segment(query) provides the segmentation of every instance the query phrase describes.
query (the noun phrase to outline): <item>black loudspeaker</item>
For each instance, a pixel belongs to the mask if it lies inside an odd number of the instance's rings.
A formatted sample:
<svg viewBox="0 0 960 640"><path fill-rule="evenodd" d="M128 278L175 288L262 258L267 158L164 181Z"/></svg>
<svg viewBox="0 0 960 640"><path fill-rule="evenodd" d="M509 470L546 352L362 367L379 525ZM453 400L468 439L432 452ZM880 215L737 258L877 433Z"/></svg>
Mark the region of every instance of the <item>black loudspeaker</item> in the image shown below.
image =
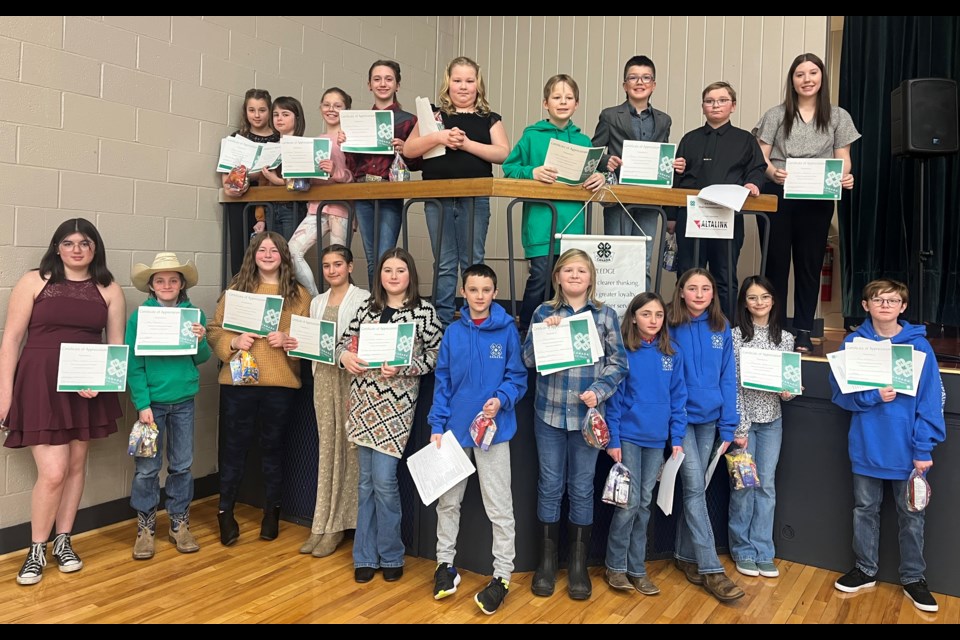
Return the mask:
<svg viewBox="0 0 960 640"><path fill-rule="evenodd" d="M893 155L932 156L952 154L958 152L958 128L957 85L955 80L943 78L906 79L891 94L891 124L892 128L891 147Z"/></svg>

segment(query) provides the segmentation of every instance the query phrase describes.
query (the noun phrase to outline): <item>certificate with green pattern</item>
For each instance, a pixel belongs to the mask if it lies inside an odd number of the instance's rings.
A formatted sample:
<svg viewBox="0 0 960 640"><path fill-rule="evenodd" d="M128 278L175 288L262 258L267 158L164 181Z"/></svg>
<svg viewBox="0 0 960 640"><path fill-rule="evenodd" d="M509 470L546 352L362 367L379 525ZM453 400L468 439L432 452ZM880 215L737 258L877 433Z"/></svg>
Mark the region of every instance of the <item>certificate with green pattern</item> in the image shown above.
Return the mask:
<svg viewBox="0 0 960 640"><path fill-rule="evenodd" d="M85 344L79 343L61 343L57 381L57 392L64 392L88 390L102 392L121 392L126 390L128 351L128 345Z"/></svg>
<svg viewBox="0 0 960 640"><path fill-rule="evenodd" d="M361 323L358 344L358 358L366 362L369 369L384 366L409 366L411 362L415 336L416 323L407 323L388 323L384 324L372 323Z"/></svg>
<svg viewBox="0 0 960 640"><path fill-rule="evenodd" d="M324 320L296 315L291 315L290 336L298 341L298 348L288 351L289 355L303 358L330 365L335 364L336 330L336 323Z"/></svg>
<svg viewBox="0 0 960 640"><path fill-rule="evenodd" d="M233 290L227 290L225 296L225 303L223 323L223 328L242 333L252 333L263 337L278 330L283 304L283 296L250 293Z"/></svg>
<svg viewBox="0 0 960 640"><path fill-rule="evenodd" d="M185 355L197 354L198 347L198 337L193 332L193 324L200 322L200 310L195 308L161 307L151 307L143 306L138 309L137 332L134 351L136 356Z"/></svg>
<svg viewBox="0 0 960 640"><path fill-rule="evenodd" d="M621 159L623 163L620 169L619 182L624 185L636 185L666 188L671 188L673 184L674 169L673 164L676 153L676 145L672 144L642 141L625 140Z"/></svg>
<svg viewBox="0 0 960 640"><path fill-rule="evenodd" d="M844 161L837 159L795 158L787 158L786 163L787 176L784 186L784 199L841 200L841 182Z"/></svg>
<svg viewBox="0 0 960 640"><path fill-rule="evenodd" d="M390 110L345 110L340 112L340 124L346 138L340 149L346 153L385 154L391 155L395 153L392 143L394 136L394 113Z"/></svg>
<svg viewBox="0 0 960 640"><path fill-rule="evenodd" d="M753 348L740 348L740 359L741 387L763 391L777 392L786 391L794 395L801 395L802 391L801 364L801 354L797 353Z"/></svg>

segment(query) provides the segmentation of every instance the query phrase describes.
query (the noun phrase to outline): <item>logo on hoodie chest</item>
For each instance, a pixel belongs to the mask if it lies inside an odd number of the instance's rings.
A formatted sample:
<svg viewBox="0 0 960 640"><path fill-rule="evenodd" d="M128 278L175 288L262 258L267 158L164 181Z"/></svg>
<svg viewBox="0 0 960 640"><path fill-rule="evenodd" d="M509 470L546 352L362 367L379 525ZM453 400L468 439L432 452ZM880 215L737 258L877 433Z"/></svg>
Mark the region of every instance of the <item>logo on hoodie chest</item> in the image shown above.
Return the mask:
<svg viewBox="0 0 960 640"><path fill-rule="evenodd" d="M723 335L719 333L715 333L711 335L711 341L713 349L723 349Z"/></svg>
<svg viewBox="0 0 960 640"><path fill-rule="evenodd" d="M662 369L664 371L673 371L673 357L671 356L661 355Z"/></svg>
<svg viewBox="0 0 960 640"><path fill-rule="evenodd" d="M503 345L499 343L492 343L489 348L489 354L490 359L503 359Z"/></svg>

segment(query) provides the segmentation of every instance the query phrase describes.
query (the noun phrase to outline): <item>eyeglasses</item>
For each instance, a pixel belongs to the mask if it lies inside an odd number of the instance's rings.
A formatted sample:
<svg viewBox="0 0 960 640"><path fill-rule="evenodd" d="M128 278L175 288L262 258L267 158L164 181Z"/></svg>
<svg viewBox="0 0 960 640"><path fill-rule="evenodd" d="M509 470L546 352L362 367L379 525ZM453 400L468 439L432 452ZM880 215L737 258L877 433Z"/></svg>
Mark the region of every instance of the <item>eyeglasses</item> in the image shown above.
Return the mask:
<svg viewBox="0 0 960 640"><path fill-rule="evenodd" d="M722 107L732 102L731 98L720 98L718 99L704 99L702 102L704 106L711 107L715 105Z"/></svg>
<svg viewBox="0 0 960 640"><path fill-rule="evenodd" d="M886 306L895 307L900 306L903 300L899 298L891 298L871 297L870 302L875 306L882 307Z"/></svg>
<svg viewBox="0 0 960 640"><path fill-rule="evenodd" d="M630 84L649 84L655 82L655 76L648 74L644 75L628 75L625 79L625 83Z"/></svg>
<svg viewBox="0 0 960 640"><path fill-rule="evenodd" d="M90 250L94 247L94 243L88 240L84 240L77 243L70 240L62 240L60 244L61 249L68 252L73 250L75 246L79 246L81 250L85 251Z"/></svg>
<svg viewBox="0 0 960 640"><path fill-rule="evenodd" d="M746 296L746 301L750 304L768 303L772 301L773 297L771 294L762 294L758 296L756 295L750 295Z"/></svg>

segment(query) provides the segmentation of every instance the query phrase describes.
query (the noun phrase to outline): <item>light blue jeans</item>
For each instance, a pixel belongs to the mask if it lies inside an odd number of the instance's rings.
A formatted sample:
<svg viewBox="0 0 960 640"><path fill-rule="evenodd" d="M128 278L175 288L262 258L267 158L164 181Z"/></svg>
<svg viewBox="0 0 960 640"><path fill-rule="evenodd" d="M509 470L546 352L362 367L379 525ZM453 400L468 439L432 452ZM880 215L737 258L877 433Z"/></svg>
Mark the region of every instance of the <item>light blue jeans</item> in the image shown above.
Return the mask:
<svg viewBox="0 0 960 640"><path fill-rule="evenodd" d="M403 200L399 199L379 200L379 232L377 249L374 248L375 223L374 200L359 200L354 202L355 212L367 262L368 280L371 290L375 268L380 257L387 251L396 247L402 225L402 218Z"/></svg>
<svg viewBox="0 0 960 640"><path fill-rule="evenodd" d="M440 210L433 201L425 203L425 216L435 259L439 264L433 304L444 328L454 321L455 301L458 282L458 266L461 272L471 265L483 262L485 250L485 243L490 217L489 198L483 197L441 198L443 221L443 238L439 239ZM473 209L473 241L470 245L470 221L471 209Z"/></svg>
<svg viewBox="0 0 960 640"><path fill-rule="evenodd" d="M191 399L184 402L173 404L152 403L151 408L158 428L157 453L153 458L136 457L130 504L137 511L147 513L157 508L160 500L159 474L163 465L164 441L168 462L168 474L165 487L167 496L166 509L171 516L187 514L194 495L194 485L191 470L193 458L195 402Z"/></svg>
<svg viewBox="0 0 960 640"><path fill-rule="evenodd" d="M635 236L645 235L652 238L645 243L646 247L645 269L646 275L646 291L652 291L651 280L651 256L654 250L654 240L657 236L658 224L660 217L658 210L649 208L631 209L632 218L621 206L617 206L603 208L604 228L604 235L612 235ZM638 228L638 224L642 229Z"/></svg>
<svg viewBox="0 0 960 640"><path fill-rule="evenodd" d="M357 525L353 547L354 567L391 568L403 567L405 548L401 538L401 521L402 515L397 476L398 459L365 446L358 446L359 466L359 495Z"/></svg>
<svg viewBox="0 0 960 640"><path fill-rule="evenodd" d="M775 479L782 439L782 417L768 423L753 423L750 427L747 450L752 456L757 467L760 486L730 491L728 524L731 555L735 561L751 561L757 563L771 563L774 558L773 527L776 498Z"/></svg>
<svg viewBox="0 0 960 640"><path fill-rule="evenodd" d="M579 430L569 431L549 425L536 415L534 427L539 463L538 494L537 512L541 522L552 523L559 521L563 494L566 488L569 500L569 521L575 525L584 526L593 525L594 483L597 456L600 450L588 445Z"/></svg>
<svg viewBox="0 0 960 640"><path fill-rule="evenodd" d="M705 498L706 487L704 478L717 433L716 422L700 424L688 424L682 445L685 457L680 467L679 475L682 480L683 500L683 507L678 520L676 534L675 557L683 561L697 563L700 574L721 573L723 569L715 549L715 540Z"/></svg>
<svg viewBox="0 0 960 640"><path fill-rule="evenodd" d="M621 442L622 464L628 468L631 474L631 480L627 508L615 508L609 530L605 564L610 571L625 572L634 577L646 577L645 560L647 541L647 534L653 492L664 456L664 448L648 448L625 442Z"/></svg>
<svg viewBox="0 0 960 640"><path fill-rule="evenodd" d="M854 527L853 548L856 558L856 566L867 575L875 576L878 570L880 526L880 511L884 489L884 480L853 473L854 505L853 523ZM906 502L907 480L891 480L893 495L898 516L900 559L899 572L901 583L905 585L924 579L925 563L923 555L925 511L911 512L907 509Z"/></svg>

